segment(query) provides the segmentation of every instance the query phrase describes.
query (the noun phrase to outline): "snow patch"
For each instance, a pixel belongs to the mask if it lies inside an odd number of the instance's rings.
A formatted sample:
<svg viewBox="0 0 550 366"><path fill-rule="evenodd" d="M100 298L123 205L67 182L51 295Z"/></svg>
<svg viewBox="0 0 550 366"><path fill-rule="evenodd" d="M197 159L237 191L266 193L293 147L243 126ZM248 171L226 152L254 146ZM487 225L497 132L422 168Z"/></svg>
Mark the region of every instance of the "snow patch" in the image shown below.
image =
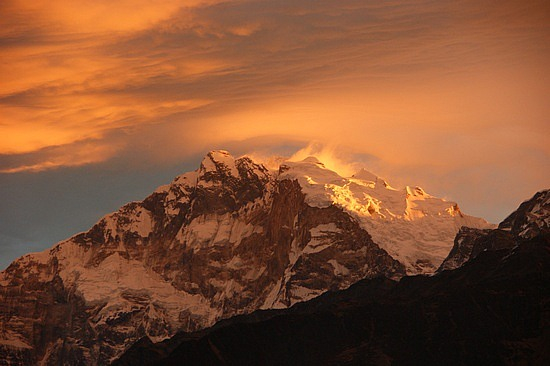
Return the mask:
<svg viewBox="0 0 550 366"><path fill-rule="evenodd" d="M230 243L238 246L243 239L250 236L254 233L261 233L263 228L246 222L241 219L233 217L230 213L220 215L202 215L192 220L187 227L183 227L176 237L180 242L197 247L210 246L217 244Z"/></svg>
<svg viewBox="0 0 550 366"><path fill-rule="evenodd" d="M291 306L299 302L303 302L318 296L325 292L327 290L313 289L308 288L301 286L291 286L291 291L290 306Z"/></svg>
<svg viewBox="0 0 550 366"><path fill-rule="evenodd" d="M116 252L112 254L95 266L86 266L89 254L76 244L69 241L61 244L56 254L60 264L59 274L65 284L74 284L77 291L89 305L105 304L94 318L95 325L105 324L110 320L139 309L139 305L127 297L137 296L143 301L163 310L163 319L170 324L170 329L178 329L181 325L180 313L187 309L190 313L210 318L212 313L209 303L205 298L197 294L191 294L175 288L158 274L145 268L141 262L134 260L128 260Z"/></svg>
<svg viewBox="0 0 550 366"><path fill-rule="evenodd" d="M311 254L320 252L329 247L333 244L331 240L325 240L330 233L336 233L340 231L334 223L330 223L328 224L322 224L310 230L311 239L304 248L302 252L304 254Z"/></svg>
<svg viewBox="0 0 550 366"><path fill-rule="evenodd" d="M343 265L340 264L340 263L333 259L326 261L333 266L333 272L336 276L340 276L345 275L343 276L349 275L350 272L348 268Z"/></svg>

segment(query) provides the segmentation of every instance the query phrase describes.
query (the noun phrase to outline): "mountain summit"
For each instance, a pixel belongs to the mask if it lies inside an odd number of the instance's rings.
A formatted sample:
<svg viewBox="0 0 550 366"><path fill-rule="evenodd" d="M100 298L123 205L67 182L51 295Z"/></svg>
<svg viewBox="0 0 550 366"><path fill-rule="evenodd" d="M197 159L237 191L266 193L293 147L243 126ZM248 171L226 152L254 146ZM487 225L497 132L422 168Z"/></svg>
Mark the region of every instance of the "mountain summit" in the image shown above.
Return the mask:
<svg viewBox="0 0 550 366"><path fill-rule="evenodd" d="M449 252L460 226L492 228L486 221L462 214L456 203L433 197L418 187L397 190L373 174L363 171L353 177L345 178L328 169L316 157L297 162L285 162L274 172L247 157L235 158L225 151L217 150L207 154L197 170L176 177L170 184L160 187L142 201L126 204L117 211L104 217L88 231L74 236L43 252L25 255L12 263L0 276L0 357L7 364L105 364L115 359L137 340L145 336L154 341L166 339L179 331L194 331L209 327L221 319L252 312L258 309L283 308L311 299L329 290L343 289L362 279L382 276L398 279L406 274L433 273Z"/></svg>

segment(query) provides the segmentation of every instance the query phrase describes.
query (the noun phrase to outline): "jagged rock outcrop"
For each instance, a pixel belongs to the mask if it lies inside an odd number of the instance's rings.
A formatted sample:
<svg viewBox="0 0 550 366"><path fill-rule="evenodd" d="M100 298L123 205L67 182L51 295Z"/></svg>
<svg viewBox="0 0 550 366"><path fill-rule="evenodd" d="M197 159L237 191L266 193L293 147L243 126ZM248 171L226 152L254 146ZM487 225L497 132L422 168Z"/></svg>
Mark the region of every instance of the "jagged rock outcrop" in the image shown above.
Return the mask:
<svg viewBox="0 0 550 366"><path fill-rule="evenodd" d="M524 202L498 226L498 229L479 229L463 227L458 232L454 242L454 245L447 257L437 271L450 270L460 267L469 260L478 256L481 252L489 250L511 249L523 241L528 240L541 235L547 237L550 233L550 190L544 190L536 193L531 199Z"/></svg>
<svg viewBox="0 0 550 366"><path fill-rule="evenodd" d="M550 188L536 193L532 198L522 203L517 210L499 224L499 229L504 230L508 230L516 237L525 239L529 239L539 235L546 235L550 233Z"/></svg>
<svg viewBox="0 0 550 366"><path fill-rule="evenodd" d="M457 268L461 266L467 261L476 257L482 252L487 250L512 248L515 244L513 237L509 232L497 229L493 230L489 229L478 229L462 227L457 234L453 247L447 258L443 262L437 271L449 270Z"/></svg>

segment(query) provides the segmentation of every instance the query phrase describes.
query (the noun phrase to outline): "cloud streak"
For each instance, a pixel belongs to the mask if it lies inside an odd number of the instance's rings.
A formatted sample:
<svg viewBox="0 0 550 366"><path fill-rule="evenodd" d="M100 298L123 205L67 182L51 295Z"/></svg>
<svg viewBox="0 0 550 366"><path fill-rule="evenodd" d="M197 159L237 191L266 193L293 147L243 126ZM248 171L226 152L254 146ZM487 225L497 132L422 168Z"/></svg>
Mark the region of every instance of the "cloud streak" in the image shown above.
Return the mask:
<svg viewBox="0 0 550 366"><path fill-rule="evenodd" d="M113 144L106 144L102 141L99 142L92 139L84 141L78 141L69 144L56 146L49 146L29 153L11 154L0 154L0 173L38 172L65 167L74 167L101 162L113 157L121 147Z"/></svg>
<svg viewBox="0 0 550 366"><path fill-rule="evenodd" d="M248 143L250 152L257 148L251 141L272 136L270 146L320 141L329 146L337 146L353 155L364 154L381 174L402 176L421 169L437 172L439 178L475 165L479 167L500 167L498 172L515 170L527 179L530 188L548 180L550 104L546 100L550 92L550 8L546 1L404 1L185 1L60 1L5 1L0 4L0 73L3 79L0 88L0 173L11 174L92 164L109 164L112 159L126 159L131 163L170 164L213 148ZM492 172L480 179L490 182Z"/></svg>

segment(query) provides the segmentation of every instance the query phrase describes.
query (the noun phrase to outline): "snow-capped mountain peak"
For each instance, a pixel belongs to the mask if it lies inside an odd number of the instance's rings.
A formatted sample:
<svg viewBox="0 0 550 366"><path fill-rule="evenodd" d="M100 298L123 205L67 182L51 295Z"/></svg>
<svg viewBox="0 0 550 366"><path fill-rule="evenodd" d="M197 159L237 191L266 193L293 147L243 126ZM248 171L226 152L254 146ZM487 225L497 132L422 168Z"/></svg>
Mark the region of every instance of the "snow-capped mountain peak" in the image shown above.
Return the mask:
<svg viewBox="0 0 550 366"><path fill-rule="evenodd" d="M202 177L207 177L211 173L233 175L231 176L237 177L239 176L239 172L235 164L235 158L228 152L224 150L213 150L208 153L202 161L200 167L199 171Z"/></svg>
<svg viewBox="0 0 550 366"><path fill-rule="evenodd" d="M408 273L431 273L437 269L449 252L453 245L453 240L460 227L465 226L476 228L493 228L493 225L482 219L463 214L456 203L432 196L417 186L407 186L401 189L395 189L385 180L366 170L362 169L351 177L346 178L327 168L315 157L310 157L300 162L284 162L278 179L294 179L298 181L305 196L306 203L312 206L321 208L333 205L340 207L357 219L378 244L406 266Z"/></svg>

